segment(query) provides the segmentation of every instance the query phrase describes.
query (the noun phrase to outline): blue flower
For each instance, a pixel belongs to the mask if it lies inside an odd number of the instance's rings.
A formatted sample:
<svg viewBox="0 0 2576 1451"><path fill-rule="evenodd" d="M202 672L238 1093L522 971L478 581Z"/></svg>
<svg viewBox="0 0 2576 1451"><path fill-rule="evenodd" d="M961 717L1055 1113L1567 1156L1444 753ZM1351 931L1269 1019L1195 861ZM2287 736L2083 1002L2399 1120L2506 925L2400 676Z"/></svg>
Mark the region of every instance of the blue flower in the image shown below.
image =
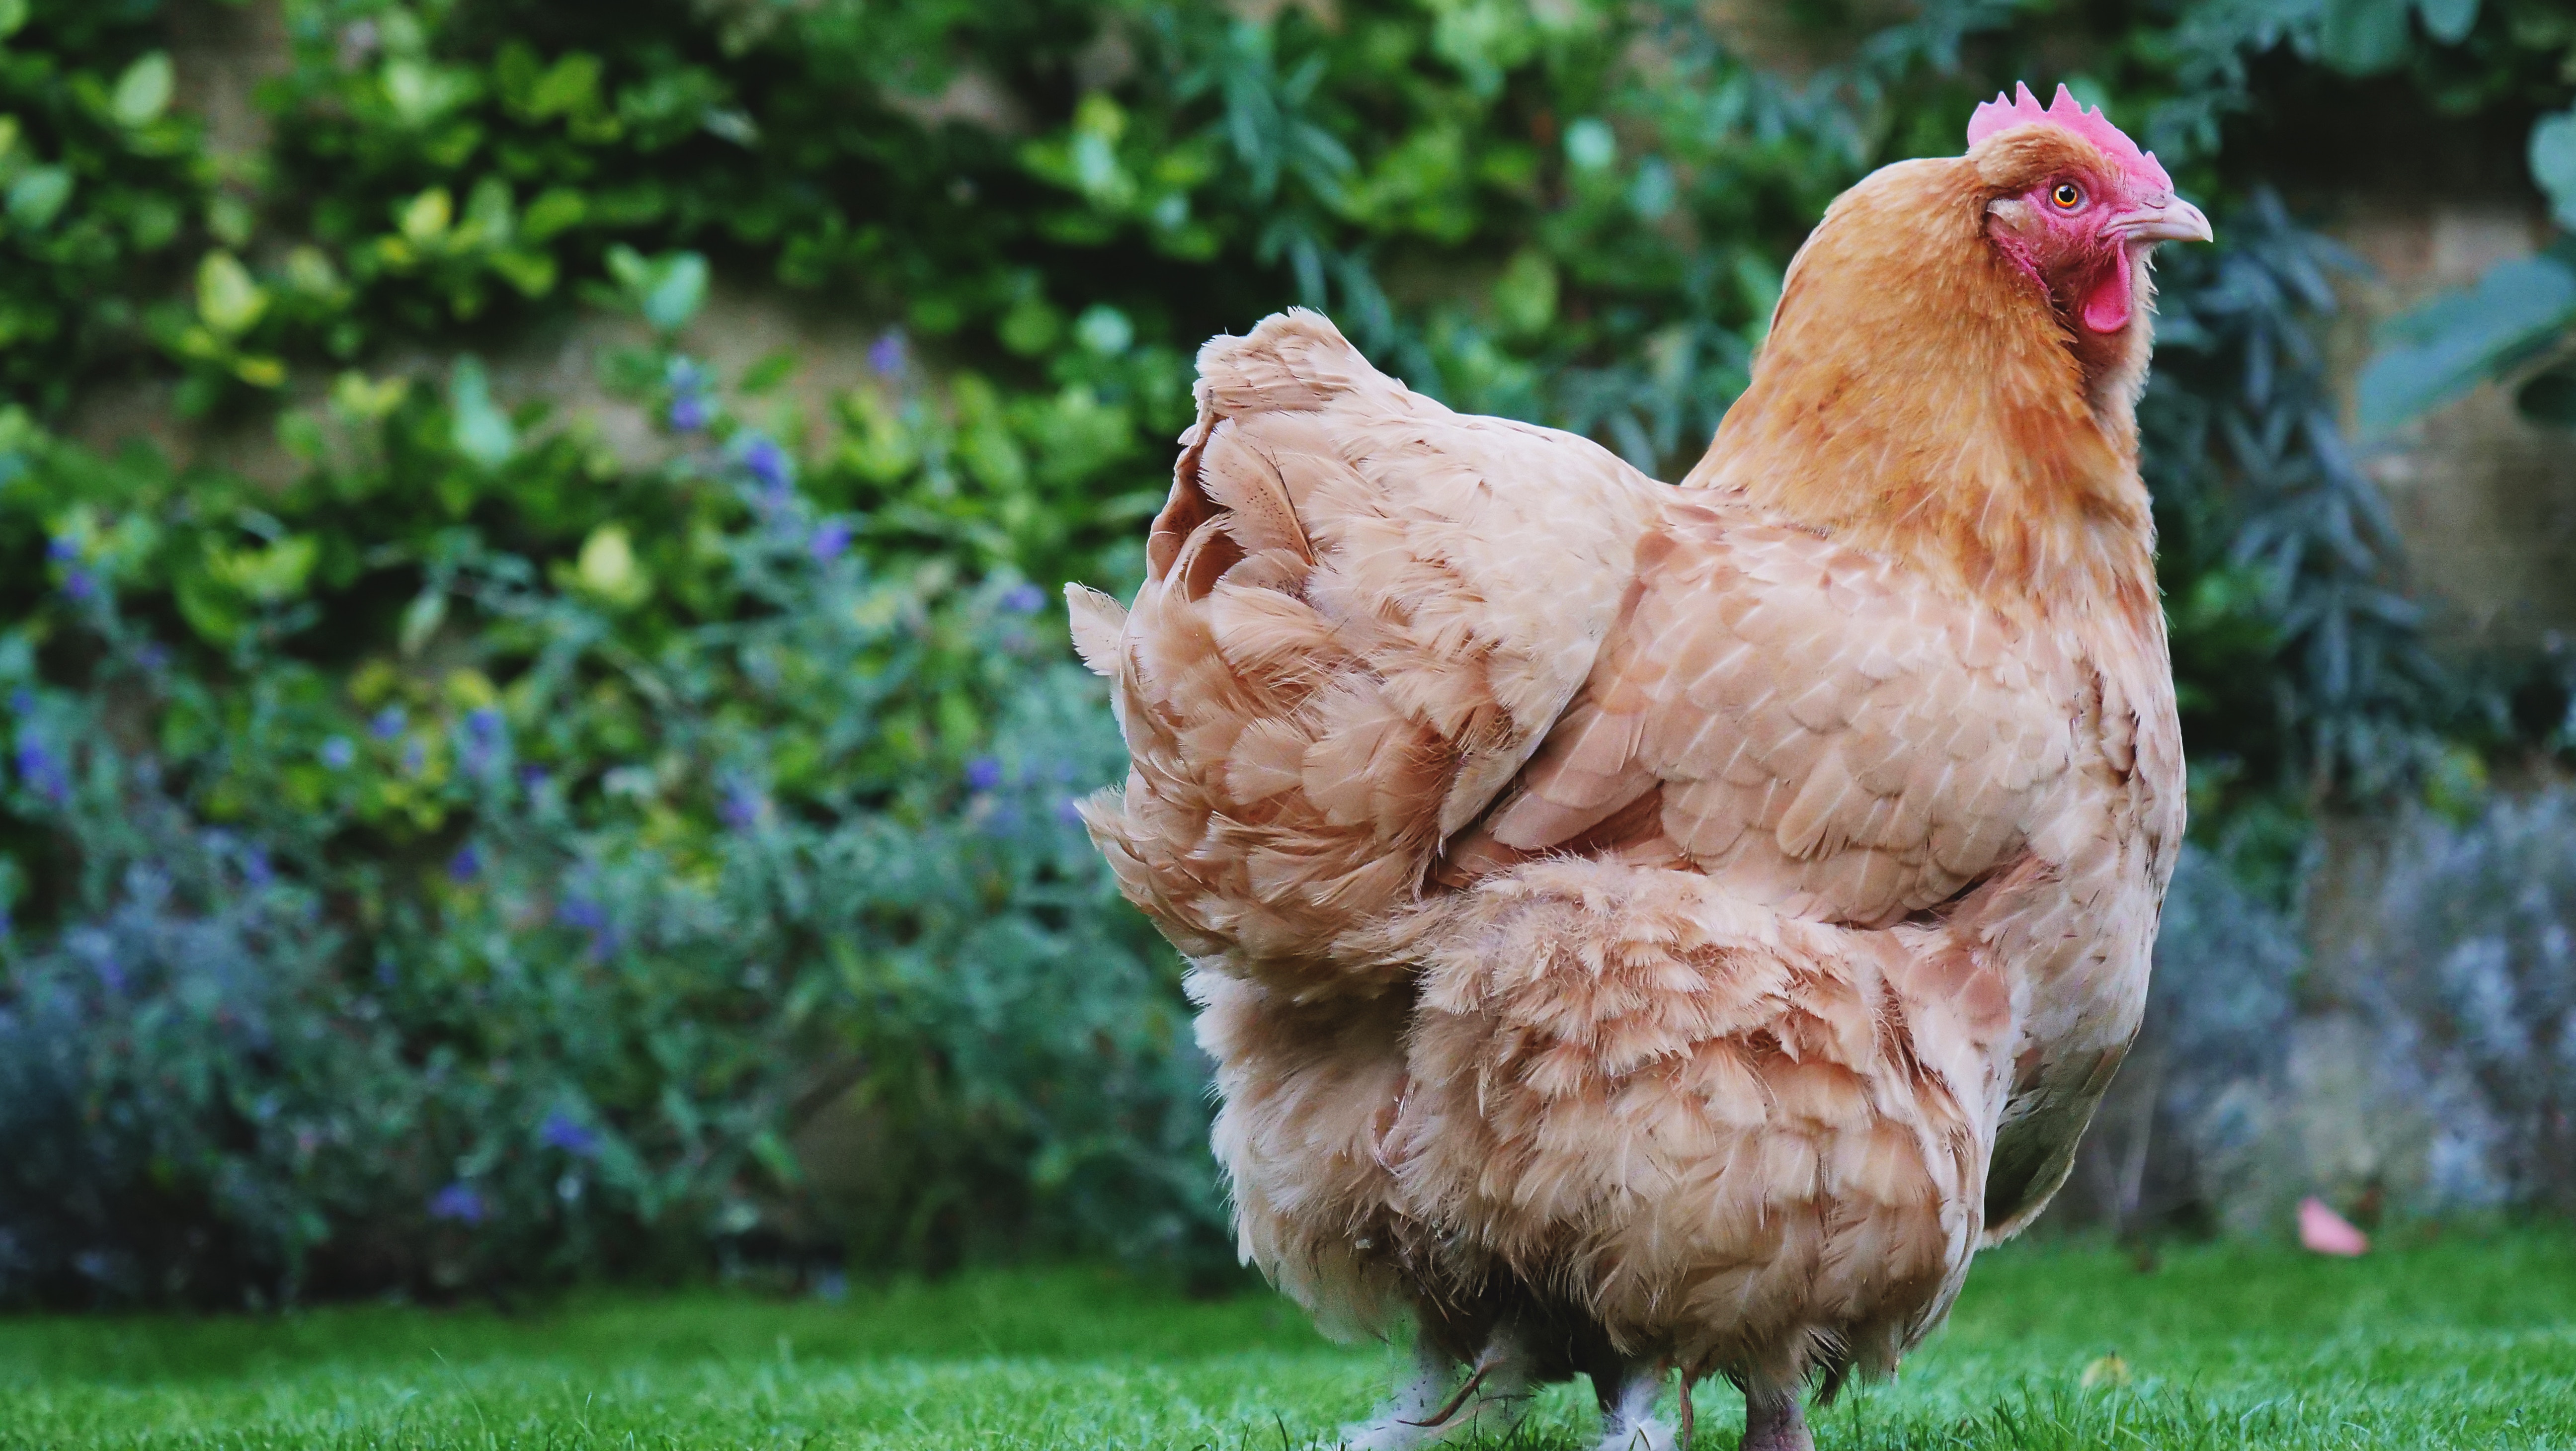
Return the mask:
<svg viewBox="0 0 2576 1451"><path fill-rule="evenodd" d="M370 734L381 740L389 740L401 734L407 723L407 716L400 707L389 705L372 718L369 725Z"/></svg>
<svg viewBox="0 0 2576 1451"><path fill-rule="evenodd" d="M597 933L608 925L607 915L600 904L583 897L567 897L558 905L556 916L560 923Z"/></svg>
<svg viewBox="0 0 2576 1451"><path fill-rule="evenodd" d="M1047 597L1036 585L1024 582L1013 586L1002 594L1000 602L1005 609L1024 615L1034 614L1044 607Z"/></svg>
<svg viewBox="0 0 2576 1451"><path fill-rule="evenodd" d="M901 371L906 363L906 344L901 332L889 330L873 342L868 351L868 361L873 370L882 376L891 376Z"/></svg>
<svg viewBox="0 0 2576 1451"><path fill-rule="evenodd" d="M28 714L35 708L36 698L31 690L21 687L12 691L8 698L8 707L13 714L22 715Z"/></svg>
<svg viewBox="0 0 2576 1451"><path fill-rule="evenodd" d="M135 657L138 664L147 671L158 672L168 665L171 657L167 648L154 641L146 641L137 648Z"/></svg>
<svg viewBox="0 0 2576 1451"><path fill-rule="evenodd" d="M460 884L472 882L482 871L482 862L477 848L469 842L459 849L449 861L446 870L451 880Z"/></svg>
<svg viewBox="0 0 2576 1451"><path fill-rule="evenodd" d="M1068 825L1080 825L1082 821L1079 800L1069 795L1060 799L1055 810L1058 820Z"/></svg>
<svg viewBox="0 0 2576 1451"><path fill-rule="evenodd" d="M522 790L530 794L534 794L543 790L551 783L551 773L542 767L534 766L522 766L518 773L518 780Z"/></svg>
<svg viewBox="0 0 2576 1451"><path fill-rule="evenodd" d="M344 770L354 763L355 749L353 744L347 737L335 735L327 739L319 749L318 756L322 763L334 770Z"/></svg>
<svg viewBox="0 0 2576 1451"><path fill-rule="evenodd" d="M269 855L263 847L251 846L244 851L241 864L245 882L255 888L268 886L274 879L274 871Z"/></svg>
<svg viewBox="0 0 2576 1451"><path fill-rule="evenodd" d="M482 1223L489 1216L489 1209L482 1197L465 1183L459 1180L438 1191L427 1203L428 1214L434 1219L453 1221L470 1226Z"/></svg>
<svg viewBox="0 0 2576 1451"><path fill-rule="evenodd" d="M969 788L980 791L989 791L1000 785L1003 778L1003 770L998 760L990 756L980 756L973 759L967 764L965 778Z"/></svg>
<svg viewBox="0 0 2576 1451"><path fill-rule="evenodd" d="M49 559L58 562L69 562L79 558L81 554L81 548L78 540L68 535L56 536L49 541L47 552Z"/></svg>
<svg viewBox="0 0 2576 1451"><path fill-rule="evenodd" d="M67 572L64 583L64 591L73 601L84 602L94 597L97 592L96 580L88 570L75 567Z"/></svg>
<svg viewBox="0 0 2576 1451"><path fill-rule="evenodd" d="M738 783L726 787L718 806L720 817L729 828L738 831L746 831L757 825L766 813L768 803L764 795L751 786Z"/></svg>
<svg viewBox="0 0 2576 1451"><path fill-rule="evenodd" d="M765 437L755 437L743 449L742 462L755 479L770 491L782 491L789 487L791 480L791 465L783 449L775 442Z"/></svg>
<svg viewBox="0 0 2576 1451"><path fill-rule="evenodd" d="M709 384L708 374L695 361L682 357L673 357L666 368L665 383L677 394L693 394L703 392Z"/></svg>
<svg viewBox="0 0 2576 1451"><path fill-rule="evenodd" d="M668 425L676 433L694 433L704 428L708 422L709 410L704 399L693 393L683 393L673 399L667 414Z"/></svg>
<svg viewBox="0 0 2576 1451"><path fill-rule="evenodd" d="M541 1141L546 1145L580 1157L589 1158L598 1151L598 1137L596 1133L558 1110L549 1114L540 1130Z"/></svg>
<svg viewBox="0 0 2576 1451"><path fill-rule="evenodd" d="M102 954L95 963L94 967L103 987L112 995L123 996L127 987L127 977L122 967L112 955Z"/></svg>
<svg viewBox="0 0 2576 1451"><path fill-rule="evenodd" d="M847 550L853 537L852 527L846 520L830 519L819 525L808 544L809 553L816 561L826 562L835 559Z"/></svg>
<svg viewBox="0 0 2576 1451"><path fill-rule="evenodd" d="M16 766L24 784L50 801L60 803L68 797L68 783L60 767L40 742L28 739L19 745L16 752Z"/></svg>

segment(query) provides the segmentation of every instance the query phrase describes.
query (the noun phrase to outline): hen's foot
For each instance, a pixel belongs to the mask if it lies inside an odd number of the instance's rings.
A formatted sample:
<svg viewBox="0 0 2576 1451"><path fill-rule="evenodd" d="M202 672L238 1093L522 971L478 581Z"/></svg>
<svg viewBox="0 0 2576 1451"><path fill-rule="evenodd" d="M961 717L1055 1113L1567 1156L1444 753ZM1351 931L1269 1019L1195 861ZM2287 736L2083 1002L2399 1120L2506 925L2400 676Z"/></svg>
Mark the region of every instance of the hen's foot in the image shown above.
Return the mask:
<svg viewBox="0 0 2576 1451"><path fill-rule="evenodd" d="M1332 1445L1352 1451L1408 1451L1470 1432L1496 1436L1510 1431L1527 1407L1530 1392L1527 1357L1507 1335L1499 1334L1461 1384L1459 1363L1425 1346L1418 1346L1409 1378L1371 1420L1344 1427Z"/></svg>
<svg viewBox="0 0 2576 1451"><path fill-rule="evenodd" d="M1781 1392L1747 1392L1747 1427L1739 1451L1814 1451L1814 1442L1804 1420L1801 1397L1795 1388Z"/></svg>

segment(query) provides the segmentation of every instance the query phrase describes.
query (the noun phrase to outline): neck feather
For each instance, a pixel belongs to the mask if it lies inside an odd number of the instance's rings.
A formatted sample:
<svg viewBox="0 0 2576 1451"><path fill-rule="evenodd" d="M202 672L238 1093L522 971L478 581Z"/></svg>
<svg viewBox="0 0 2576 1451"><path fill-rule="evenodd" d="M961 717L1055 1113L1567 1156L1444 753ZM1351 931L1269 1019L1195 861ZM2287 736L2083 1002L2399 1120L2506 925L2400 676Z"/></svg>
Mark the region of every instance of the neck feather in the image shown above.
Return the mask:
<svg viewBox="0 0 2576 1451"><path fill-rule="evenodd" d="M2144 267L2129 328L2098 338L2069 325L2032 278L1987 239L1984 186L1965 160L1904 162L1879 171L1836 202L1793 264L1774 323L1749 385L1684 485L1728 489L1794 522L1871 550L1909 558L1961 589L2047 614L2155 611L2149 502L2136 468L2135 397L2149 345Z"/></svg>

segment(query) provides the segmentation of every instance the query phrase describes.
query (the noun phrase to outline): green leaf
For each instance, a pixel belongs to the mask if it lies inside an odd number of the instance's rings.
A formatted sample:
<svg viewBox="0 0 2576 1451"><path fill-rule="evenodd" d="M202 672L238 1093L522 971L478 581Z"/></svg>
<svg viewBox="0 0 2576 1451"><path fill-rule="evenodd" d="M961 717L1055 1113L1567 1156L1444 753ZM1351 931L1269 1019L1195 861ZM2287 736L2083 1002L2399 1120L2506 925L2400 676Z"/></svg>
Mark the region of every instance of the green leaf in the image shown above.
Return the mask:
<svg viewBox="0 0 2576 1451"><path fill-rule="evenodd" d="M431 589L416 597L403 613L398 627L398 647L404 656L416 656L445 620L447 612L447 598L443 590Z"/></svg>
<svg viewBox="0 0 2576 1451"><path fill-rule="evenodd" d="M1116 357L1126 352L1133 342L1134 330L1132 323L1125 313L1106 304L1096 304L1082 312L1075 325L1075 338L1086 350L1103 357Z"/></svg>
<svg viewBox="0 0 2576 1451"><path fill-rule="evenodd" d="M622 524L600 525L584 542L575 564L575 577L582 588L606 602L628 608L641 602L650 593L650 581L635 558L628 531Z"/></svg>
<svg viewBox="0 0 2576 1451"><path fill-rule="evenodd" d="M199 316L211 330L227 338L237 337L253 328L269 306L269 295L232 254L220 250L208 253L201 263L196 280Z"/></svg>
<svg viewBox="0 0 2576 1451"><path fill-rule="evenodd" d="M2480 9L2479 0L2416 0L2416 10L2428 34L2444 44L2456 44L2465 39L2474 27Z"/></svg>
<svg viewBox="0 0 2576 1451"><path fill-rule="evenodd" d="M451 441L460 453L488 470L506 462L517 449L517 437L511 421L492 399L487 374L479 359L469 354L457 359L450 381Z"/></svg>
<svg viewBox="0 0 2576 1451"><path fill-rule="evenodd" d="M11 219L33 230L41 230L49 226L65 207L75 187L72 172L60 166L43 166L30 169L9 186L7 197L7 210Z"/></svg>
<svg viewBox="0 0 2576 1451"><path fill-rule="evenodd" d="M531 201L520 219L519 235L529 245L542 245L559 233L580 223L586 215L587 205L581 192L563 187L553 187L541 193Z"/></svg>
<svg viewBox="0 0 2576 1451"><path fill-rule="evenodd" d="M2366 76L2390 70L2405 58L2409 39L2409 0L2327 0L2318 34L2319 55L2330 67L2349 75Z"/></svg>
<svg viewBox="0 0 2576 1451"><path fill-rule="evenodd" d="M1586 117L1576 120L1567 127L1564 136L1564 150L1569 163L1581 171L1597 171L1607 168L1616 160L1617 142L1615 134L1607 123L1597 118Z"/></svg>
<svg viewBox="0 0 2576 1451"><path fill-rule="evenodd" d="M2473 288L2445 294L2387 325L2385 342L2363 371L2357 388L2359 420L2364 436L2383 435L2408 420L2458 396L2530 355L2576 318L2576 273L2552 257L2514 259L2490 270Z"/></svg>
<svg viewBox="0 0 2576 1451"><path fill-rule="evenodd" d="M452 225L454 213L451 193L445 187L433 186L416 195L398 209L396 220L402 236L416 245L428 245L444 235Z"/></svg>
<svg viewBox="0 0 2576 1451"><path fill-rule="evenodd" d="M137 59L120 76L111 95L109 110L115 121L129 128L139 128L158 120L167 110L173 94L174 72L170 56L164 51L153 51Z"/></svg>
<svg viewBox="0 0 2576 1451"><path fill-rule="evenodd" d="M2576 233L2576 108L2544 117L2534 126L2529 140L2528 159L2534 179L2551 200L2553 219L2563 228Z"/></svg>
<svg viewBox="0 0 2576 1451"><path fill-rule="evenodd" d="M1541 248L1529 247L1516 254L1496 282L1492 295L1496 319L1503 329L1514 336L1533 336L1543 331L1555 320L1559 299L1559 277L1553 261Z"/></svg>
<svg viewBox="0 0 2576 1451"><path fill-rule="evenodd" d="M710 272L704 255L691 251L672 252L648 259L622 243L611 248L607 257L608 267L651 326L666 334L682 328L703 302Z"/></svg>
<svg viewBox="0 0 2576 1451"><path fill-rule="evenodd" d="M30 0L0 0L0 39L13 35L27 23L31 12Z"/></svg>

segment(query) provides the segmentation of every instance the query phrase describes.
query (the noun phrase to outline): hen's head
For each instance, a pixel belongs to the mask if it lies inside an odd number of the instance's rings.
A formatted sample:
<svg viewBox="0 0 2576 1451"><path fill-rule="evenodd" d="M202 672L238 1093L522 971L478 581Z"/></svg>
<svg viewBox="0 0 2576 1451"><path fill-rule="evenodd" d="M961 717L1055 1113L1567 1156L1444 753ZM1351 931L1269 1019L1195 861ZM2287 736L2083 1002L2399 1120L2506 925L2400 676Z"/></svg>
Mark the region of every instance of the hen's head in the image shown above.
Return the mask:
<svg viewBox="0 0 2576 1451"><path fill-rule="evenodd" d="M2093 335L2119 334L2128 327L2143 289L2142 262L2158 241L2210 241L2210 223L2196 207L2176 196L2166 170L2098 111L2081 107L2063 85L2045 109L2025 84L2014 99L1999 97L1978 107L1968 127L1968 160L1991 195L1986 207L1986 230L1993 244L2044 290L2067 321Z"/></svg>

